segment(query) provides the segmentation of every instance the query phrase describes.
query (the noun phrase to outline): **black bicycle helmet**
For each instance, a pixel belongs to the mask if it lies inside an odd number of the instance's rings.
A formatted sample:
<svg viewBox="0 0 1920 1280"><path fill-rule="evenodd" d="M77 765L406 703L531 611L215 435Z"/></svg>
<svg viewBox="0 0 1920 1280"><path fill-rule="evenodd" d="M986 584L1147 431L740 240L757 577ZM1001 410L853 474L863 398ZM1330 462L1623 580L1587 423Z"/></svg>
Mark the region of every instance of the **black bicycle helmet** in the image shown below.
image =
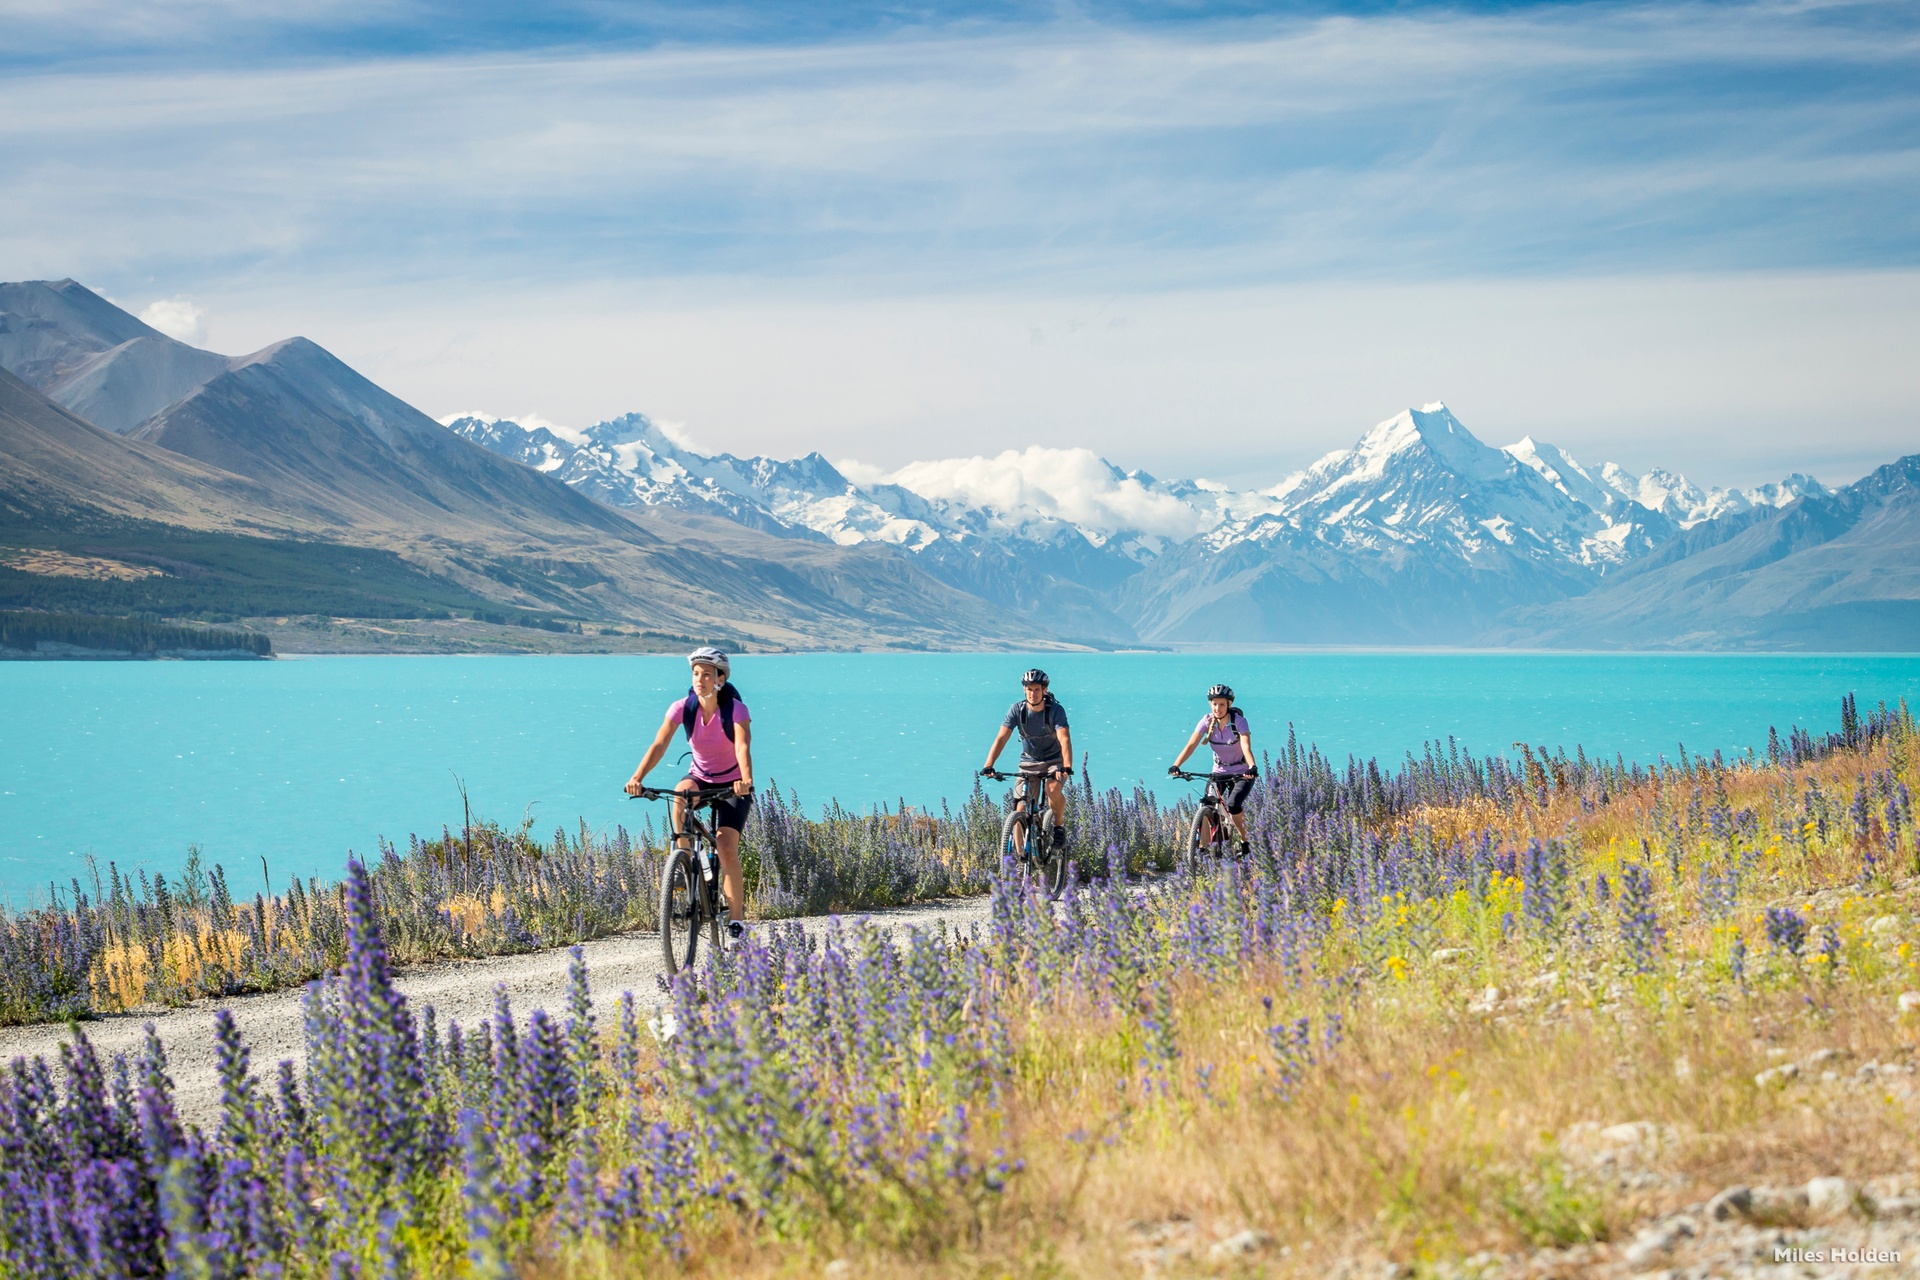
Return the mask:
<svg viewBox="0 0 1920 1280"><path fill-rule="evenodd" d="M1225 698L1231 702L1234 698L1234 692L1231 687L1225 684L1216 684L1209 688L1206 695L1209 700L1216 698Z"/></svg>
<svg viewBox="0 0 1920 1280"><path fill-rule="evenodd" d="M1025 685L1038 684L1044 686L1049 685L1049 678L1046 672L1038 668L1033 668L1026 671L1023 675L1021 683Z"/></svg>

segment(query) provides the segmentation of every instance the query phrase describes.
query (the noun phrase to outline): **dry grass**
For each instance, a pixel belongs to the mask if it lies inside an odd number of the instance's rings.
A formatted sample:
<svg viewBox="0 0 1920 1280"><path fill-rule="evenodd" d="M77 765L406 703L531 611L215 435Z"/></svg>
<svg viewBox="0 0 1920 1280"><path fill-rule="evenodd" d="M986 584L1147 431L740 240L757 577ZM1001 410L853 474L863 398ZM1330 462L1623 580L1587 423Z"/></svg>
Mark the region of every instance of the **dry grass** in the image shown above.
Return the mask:
<svg viewBox="0 0 1920 1280"><path fill-rule="evenodd" d="M0 549L0 564L17 571L40 576L71 578L95 581L115 581L130 582L163 575L163 571L153 566L45 549Z"/></svg>
<svg viewBox="0 0 1920 1280"><path fill-rule="evenodd" d="M99 999L109 1007L132 1008L142 1004L154 969L162 985L186 992L211 968L230 968L237 965L248 941L242 930L217 930L201 921L191 932L179 933L150 947L138 944L118 944L106 947L95 961L92 979Z"/></svg>
<svg viewBox="0 0 1920 1280"><path fill-rule="evenodd" d="M865 1248L856 1240L768 1241L718 1217L694 1241L685 1274L760 1277L818 1274L828 1259L846 1258L853 1276L1100 1276L1234 1272L1208 1256L1213 1242L1250 1227L1273 1236L1274 1246L1257 1260L1260 1274L1322 1276L1335 1257L1423 1263L1475 1253L1620 1237L1636 1218L1703 1199L1732 1182L1794 1183L1833 1172L1858 1179L1914 1167L1916 1115L1906 1101L1867 1093L1811 1099L1756 1089L1752 1077L1777 1059L1842 1046L1862 1060L1915 1053L1915 1028L1895 1023L1883 995L1839 990L1811 1009L1798 992L1783 991L1689 1009L1653 990L1609 1009L1542 1007L1491 1018L1466 1012L1471 985L1448 972L1401 996L1349 1002L1343 1043L1284 1098L1275 1092L1262 1008L1250 994L1289 986L1278 973L1214 989L1191 984L1180 991L1182 1057L1161 1094L1141 1086L1139 1031L1124 1020L1068 1011L1036 1017L1023 1038L1004 1140L1028 1165L974 1235L935 1253ZM1642 1121L1660 1133L1648 1162L1671 1178L1653 1191L1620 1192L1591 1172L1591 1130ZM546 1275L632 1275L635 1259L613 1256Z"/></svg>

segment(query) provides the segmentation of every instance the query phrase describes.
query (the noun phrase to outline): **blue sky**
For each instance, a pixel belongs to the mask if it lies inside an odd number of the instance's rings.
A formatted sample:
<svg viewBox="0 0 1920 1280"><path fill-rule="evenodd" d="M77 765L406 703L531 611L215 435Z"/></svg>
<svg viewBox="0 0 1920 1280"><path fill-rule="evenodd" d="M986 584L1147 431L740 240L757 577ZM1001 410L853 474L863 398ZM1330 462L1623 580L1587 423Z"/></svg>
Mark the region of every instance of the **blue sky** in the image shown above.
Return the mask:
<svg viewBox="0 0 1920 1280"><path fill-rule="evenodd" d="M578 423L638 408L673 420L712 447L857 456L881 463L1038 443L1095 447L1127 466L1261 481L1341 444L1406 404L1441 399L1494 444L1531 432L1590 460L1684 468L1705 482L1752 482L1801 468L1838 480L1920 446L1920 197L1920 7L1911 4L1421 5L685 5L79 4L0 0L0 275L79 278L136 310L170 298L214 349L239 351L303 331L434 414L474 408Z"/></svg>

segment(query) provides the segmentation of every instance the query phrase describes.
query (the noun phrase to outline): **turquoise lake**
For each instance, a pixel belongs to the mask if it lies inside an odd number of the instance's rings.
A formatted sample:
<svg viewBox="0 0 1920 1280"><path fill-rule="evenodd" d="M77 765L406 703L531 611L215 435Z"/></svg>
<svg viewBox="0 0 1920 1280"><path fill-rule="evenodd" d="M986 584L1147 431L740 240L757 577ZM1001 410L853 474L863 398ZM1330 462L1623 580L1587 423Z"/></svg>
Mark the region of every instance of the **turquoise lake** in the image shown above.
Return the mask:
<svg viewBox="0 0 1920 1280"><path fill-rule="evenodd" d="M656 809L619 792L687 674L679 657L310 657L259 663L0 663L0 899L20 907L45 898L47 882L86 876L84 856L173 873L192 844L228 868L236 889L258 887L262 855L275 873L338 873L349 851L371 856L381 836L398 841L461 821L456 777L465 781L475 812L513 825L530 806L538 829L635 827ZM1450 734L1474 754L1509 753L1517 740L1648 762L1687 751L1764 749L1769 726L1836 729L1840 697L1920 703L1920 657L1321 653L1253 655L789 655L740 658L734 677L753 713L757 780L794 790L810 811L827 802L931 805L964 795L1029 662L1048 667L1097 786L1152 784L1165 797L1186 791L1163 774L1200 715L1209 683L1232 683L1261 750L1283 744L1288 726L1335 757L1378 755L1387 764ZM653 779L670 782L678 746Z"/></svg>

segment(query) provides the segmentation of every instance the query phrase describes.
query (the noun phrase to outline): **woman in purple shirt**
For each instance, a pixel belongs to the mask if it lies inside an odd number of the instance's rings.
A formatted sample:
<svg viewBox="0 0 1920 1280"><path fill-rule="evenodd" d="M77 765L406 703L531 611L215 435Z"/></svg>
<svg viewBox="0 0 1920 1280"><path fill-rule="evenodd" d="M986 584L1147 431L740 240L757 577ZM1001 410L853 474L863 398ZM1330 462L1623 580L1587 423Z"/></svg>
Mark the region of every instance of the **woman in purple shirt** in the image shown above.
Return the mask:
<svg viewBox="0 0 1920 1280"><path fill-rule="evenodd" d="M1244 714L1235 708L1233 690L1225 684L1216 684L1208 690L1209 713L1202 717L1168 773L1177 772L1205 737L1215 756L1214 774L1236 775L1236 780L1219 784L1224 804L1238 839L1238 854L1244 858L1250 850L1242 811L1255 778L1249 725Z"/></svg>
<svg viewBox="0 0 1920 1280"><path fill-rule="evenodd" d="M744 887L739 851L741 836L752 802L753 781L750 745L750 713L729 680L730 660L722 650L705 646L689 655L692 685L686 697L669 705L652 744L625 788L629 795L639 795L646 774L662 760L678 731L686 730L692 753L692 770L675 787L682 792L731 785L733 795L712 806L717 825L716 840L729 907L729 936L738 941L744 934ZM684 802L676 801L673 808L674 831L678 832L684 819Z"/></svg>

